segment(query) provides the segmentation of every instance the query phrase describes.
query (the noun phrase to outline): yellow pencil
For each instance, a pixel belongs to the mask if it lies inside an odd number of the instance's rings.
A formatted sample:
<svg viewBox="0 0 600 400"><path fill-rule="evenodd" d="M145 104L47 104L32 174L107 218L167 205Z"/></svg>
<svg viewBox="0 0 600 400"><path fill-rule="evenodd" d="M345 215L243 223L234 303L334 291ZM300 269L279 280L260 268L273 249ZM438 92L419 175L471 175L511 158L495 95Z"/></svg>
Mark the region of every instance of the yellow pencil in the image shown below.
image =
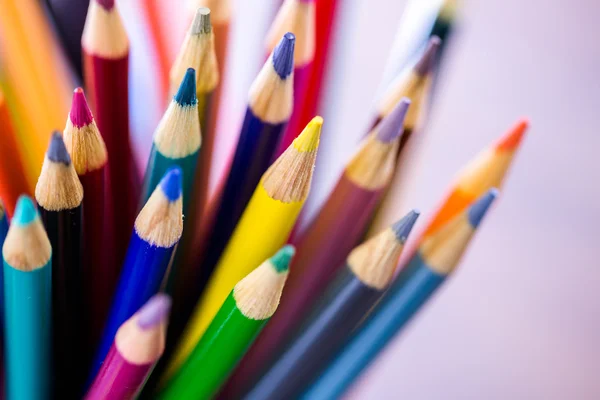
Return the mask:
<svg viewBox="0 0 600 400"><path fill-rule="evenodd" d="M289 147L271 166L262 177L215 270L208 285L196 307L164 376L163 381L172 375L185 360L201 337L234 285L252 270L256 266L276 252L287 240L310 189L314 164L316 157L322 123L322 117L315 117Z"/></svg>

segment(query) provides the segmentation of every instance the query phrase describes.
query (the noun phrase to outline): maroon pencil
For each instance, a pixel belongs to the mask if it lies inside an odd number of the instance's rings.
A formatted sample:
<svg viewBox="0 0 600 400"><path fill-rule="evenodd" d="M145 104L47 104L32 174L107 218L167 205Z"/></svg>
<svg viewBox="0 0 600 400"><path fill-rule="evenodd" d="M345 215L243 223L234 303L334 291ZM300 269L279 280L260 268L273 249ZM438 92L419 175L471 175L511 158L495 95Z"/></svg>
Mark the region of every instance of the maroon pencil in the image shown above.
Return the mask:
<svg viewBox="0 0 600 400"><path fill-rule="evenodd" d="M88 400L99 400L103 399L120 400L136 398L153 367L161 356L164 350L167 320L171 303L169 296L162 294L156 294L142 308L122 325L117 332L112 346L103 363L102 367L85 397Z"/></svg>
<svg viewBox="0 0 600 400"><path fill-rule="evenodd" d="M236 397L240 389L247 388L275 352L279 350L279 345L295 327L295 323L301 320L302 316L327 285L336 271L344 262L346 256L361 239L380 200L394 173L396 162L396 154L402 132L403 122L410 104L409 99L402 99L389 116L368 135L348 164L332 192L317 216L295 244L297 251L291 265L286 289L282 295L278 311L272 318L238 366L222 393L225 397Z"/></svg>
<svg viewBox="0 0 600 400"><path fill-rule="evenodd" d="M108 172L110 185L107 206L113 210L114 232L109 232L110 237L114 237L117 258L115 264L120 265L124 257L135 218L141 189L141 179L135 165L129 135L128 94L128 72L129 42L119 14L113 0L91 0L82 37L84 76L92 108L95 112L97 124L106 144L108 155Z"/></svg>
<svg viewBox="0 0 600 400"><path fill-rule="evenodd" d="M83 209L83 253L85 269L84 276L86 303L85 307L90 310L87 331L87 348L91 349L95 348L103 327L114 288L119 275L119 270L114 262L114 249L111 241L107 240L106 232L112 231L112 219L107 217L105 206L105 198L107 153L105 145L84 95L83 89L77 87L73 94L73 99L71 108L63 134L63 138L73 164L84 190Z"/></svg>

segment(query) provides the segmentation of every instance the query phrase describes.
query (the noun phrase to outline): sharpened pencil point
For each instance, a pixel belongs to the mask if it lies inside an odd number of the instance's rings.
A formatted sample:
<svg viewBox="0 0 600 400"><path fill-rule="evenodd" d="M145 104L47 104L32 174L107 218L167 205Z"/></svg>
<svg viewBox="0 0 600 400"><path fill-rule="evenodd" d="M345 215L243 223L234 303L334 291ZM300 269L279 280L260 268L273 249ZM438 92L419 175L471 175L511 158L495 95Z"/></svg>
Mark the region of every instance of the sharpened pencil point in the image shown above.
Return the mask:
<svg viewBox="0 0 600 400"><path fill-rule="evenodd" d="M196 80L195 76L196 72L193 68L188 68L185 74L177 92L174 97L174 101L183 106L189 106L197 104L196 89Z"/></svg>
<svg viewBox="0 0 600 400"><path fill-rule="evenodd" d="M197 9L192 25L191 32L193 35L206 34L210 33L212 31L212 27L210 17L210 8L202 7Z"/></svg>
<svg viewBox="0 0 600 400"><path fill-rule="evenodd" d="M281 79L286 79L291 73L293 69L294 59L295 36L293 33L288 32L283 37L276 47L274 48L272 57L273 67Z"/></svg>
<svg viewBox="0 0 600 400"><path fill-rule="evenodd" d="M484 194L477 200L471 205L467 213L470 224L475 228L477 228L490 206L496 198L498 194L498 190L496 188L492 188Z"/></svg>
<svg viewBox="0 0 600 400"><path fill-rule="evenodd" d="M516 123L514 127L501 138L500 139L495 148L500 151L511 151L517 148L521 142L524 135L529 126L529 122L527 118L522 118Z"/></svg>
<svg viewBox="0 0 600 400"><path fill-rule="evenodd" d="M29 196L25 195L21 195L18 199L13 217L11 223L13 225L18 225L22 226L30 224L37 216L37 211L35 206L32 200Z"/></svg>
<svg viewBox="0 0 600 400"><path fill-rule="evenodd" d="M111 10L115 5L115 0L95 0L97 3L107 10Z"/></svg>
<svg viewBox="0 0 600 400"><path fill-rule="evenodd" d="M138 312L138 319L137 323L140 328L144 330L150 329L166 320L170 311L171 305L171 299L167 294L158 293L149 299Z"/></svg>
<svg viewBox="0 0 600 400"><path fill-rule="evenodd" d="M174 167L167 170L160 182L160 186L163 192L170 202L175 201L181 197L182 193L182 170L178 167Z"/></svg>
<svg viewBox="0 0 600 400"><path fill-rule="evenodd" d="M71 162L71 159L66 148L61 134L56 130L52 135L51 139L46 155L48 159L54 162L61 163L68 166Z"/></svg>
<svg viewBox="0 0 600 400"><path fill-rule="evenodd" d="M389 143L401 135L405 118L411 103L410 99L403 97L397 104L390 114L383 119L378 128L377 138L382 142Z"/></svg>
<svg viewBox="0 0 600 400"><path fill-rule="evenodd" d="M286 245L278 251L275 255L270 258L270 261L274 267L277 272L280 273L288 271L290 262L295 253L295 248L291 245Z"/></svg>
<svg viewBox="0 0 600 400"><path fill-rule="evenodd" d="M72 124L79 128L89 125L93 120L93 116L86 99L83 89L79 87L74 90L73 95L71 109L69 115Z"/></svg>
<svg viewBox="0 0 600 400"><path fill-rule="evenodd" d="M441 43L441 39L437 36L433 36L429 41L426 49L414 68L415 71L418 75L423 76L427 75L431 70L434 64L437 52L439 48Z"/></svg>
<svg viewBox="0 0 600 400"><path fill-rule="evenodd" d="M398 221L391 226L391 228L396 237L401 243L405 243L410 233L420 214L419 210L412 210Z"/></svg>
<svg viewBox="0 0 600 400"><path fill-rule="evenodd" d="M319 116L316 116L309 122L301 133L294 139L293 144L294 148L300 152L307 152L316 150L319 144L321 130L323 122L323 118Z"/></svg>

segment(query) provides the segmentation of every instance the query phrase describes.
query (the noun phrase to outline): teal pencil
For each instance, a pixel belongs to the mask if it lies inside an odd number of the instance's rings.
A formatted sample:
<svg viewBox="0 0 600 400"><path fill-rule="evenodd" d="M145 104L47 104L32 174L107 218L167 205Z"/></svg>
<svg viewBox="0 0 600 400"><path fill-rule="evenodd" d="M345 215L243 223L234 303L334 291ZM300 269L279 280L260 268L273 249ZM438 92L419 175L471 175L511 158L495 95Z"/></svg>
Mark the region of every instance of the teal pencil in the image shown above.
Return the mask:
<svg viewBox="0 0 600 400"><path fill-rule="evenodd" d="M3 247L3 265L5 304L5 348L6 396L7 400L18 400L25 399L32 400L49 398L51 393L50 381L51 323L51 289L52 285L51 262L52 249L38 213L31 199L22 195L18 200L14 216Z"/></svg>
<svg viewBox="0 0 600 400"><path fill-rule="evenodd" d="M183 209L184 215L188 214L196 167L201 141L200 126L198 112L198 103L196 95L195 69L188 68L184 76L179 89L164 114L154 134L152 147L145 176L140 207L146 202L168 169L176 166L180 167L183 173L183 184L182 188L183 200Z"/></svg>

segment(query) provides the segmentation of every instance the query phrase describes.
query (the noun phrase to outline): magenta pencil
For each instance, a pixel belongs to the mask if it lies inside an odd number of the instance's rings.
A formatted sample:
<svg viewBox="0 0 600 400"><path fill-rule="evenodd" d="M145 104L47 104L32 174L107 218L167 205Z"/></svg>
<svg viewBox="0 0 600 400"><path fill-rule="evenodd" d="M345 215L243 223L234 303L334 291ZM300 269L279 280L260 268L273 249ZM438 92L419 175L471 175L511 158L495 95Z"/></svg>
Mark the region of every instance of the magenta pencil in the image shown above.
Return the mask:
<svg viewBox="0 0 600 400"><path fill-rule="evenodd" d="M143 307L119 328L112 346L99 372L85 397L86 400L123 400L136 398L152 369L161 356L164 350L167 320L171 303L169 296L162 294L156 294Z"/></svg>

